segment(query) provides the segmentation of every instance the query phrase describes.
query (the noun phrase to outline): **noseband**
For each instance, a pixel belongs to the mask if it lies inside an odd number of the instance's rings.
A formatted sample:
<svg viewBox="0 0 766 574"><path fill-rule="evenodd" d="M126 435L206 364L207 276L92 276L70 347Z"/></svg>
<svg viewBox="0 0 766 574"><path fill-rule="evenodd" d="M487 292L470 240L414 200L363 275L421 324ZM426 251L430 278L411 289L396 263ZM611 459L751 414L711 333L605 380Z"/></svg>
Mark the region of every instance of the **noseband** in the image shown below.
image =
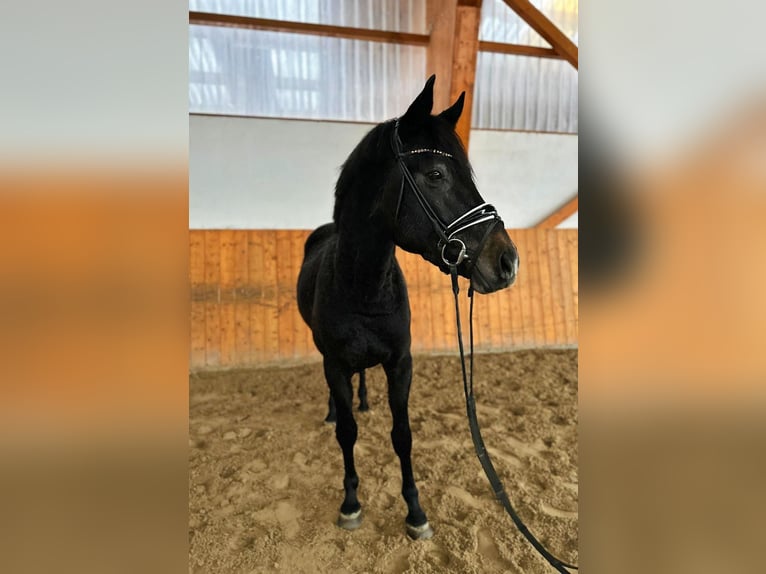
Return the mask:
<svg viewBox="0 0 766 574"><path fill-rule="evenodd" d="M412 174L406 165L405 158L416 154L427 153L434 154L449 158L454 158L452 154L440 150L425 148L420 148L407 151L403 151L403 146L398 132L400 119L396 119L392 136L392 147L403 175L395 215L397 221L406 182L415 196L428 219L439 237L437 248L440 249L442 259L447 266L456 267L464 261L468 262L467 274L469 275L493 229L503 222L494 207L487 203L483 203L467 211L449 224L445 224L442 219L419 188ZM492 222L487 228L480 242L475 250L468 249L465 243L456 236L470 228L488 222ZM451 254L447 253L447 248L452 245L450 251L456 251L453 260L449 258Z"/></svg>

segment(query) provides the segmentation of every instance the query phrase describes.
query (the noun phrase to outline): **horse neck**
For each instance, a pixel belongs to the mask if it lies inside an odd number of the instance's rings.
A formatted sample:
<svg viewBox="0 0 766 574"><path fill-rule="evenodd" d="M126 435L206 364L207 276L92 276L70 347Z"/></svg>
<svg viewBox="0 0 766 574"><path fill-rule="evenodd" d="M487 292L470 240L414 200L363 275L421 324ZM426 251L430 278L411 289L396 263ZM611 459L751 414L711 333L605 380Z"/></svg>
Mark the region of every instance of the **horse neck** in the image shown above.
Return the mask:
<svg viewBox="0 0 766 574"><path fill-rule="evenodd" d="M370 303L388 297L392 289L392 273L395 266L394 250L395 244L387 231L367 213L354 218L349 218L344 221L339 230L338 245L336 256L336 270L338 279L349 297L363 303Z"/></svg>

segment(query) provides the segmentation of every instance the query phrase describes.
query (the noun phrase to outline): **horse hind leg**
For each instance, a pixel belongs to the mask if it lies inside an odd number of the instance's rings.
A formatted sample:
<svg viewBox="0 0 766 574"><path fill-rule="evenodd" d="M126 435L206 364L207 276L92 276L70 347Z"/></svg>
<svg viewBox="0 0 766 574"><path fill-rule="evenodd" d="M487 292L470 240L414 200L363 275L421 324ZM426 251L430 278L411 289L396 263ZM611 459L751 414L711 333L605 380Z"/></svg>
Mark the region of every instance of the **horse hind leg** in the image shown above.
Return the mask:
<svg viewBox="0 0 766 574"><path fill-rule="evenodd" d="M369 406L367 398L367 392L365 370L361 370L359 373L359 384L358 391L359 405L358 410L361 412L365 412L369 410Z"/></svg>
<svg viewBox="0 0 766 574"><path fill-rule="evenodd" d="M394 449L400 460L402 476L402 495L408 507L408 512L405 523L408 536L414 539L430 539L433 535L433 530L429 524L425 513L420 506L418 490L415 483L411 458L412 438L408 414L408 402L412 373L412 360L409 354L393 364L384 365L388 383L388 397L393 419L393 427L391 433L391 437Z"/></svg>
<svg viewBox="0 0 766 574"><path fill-rule="evenodd" d="M359 405L358 410L361 412L365 412L369 410L369 406L367 398L367 392L365 371L359 371L359 386L358 391ZM331 392L328 399L328 413L323 422L330 423L336 423L337 417L335 403Z"/></svg>
<svg viewBox="0 0 766 574"><path fill-rule="evenodd" d="M325 374L335 405L337 418L335 431L337 440L342 450L344 466L344 477L343 482L345 494L337 523L342 528L352 530L360 527L362 519L362 509L357 497L357 491L359 484L359 480L355 467L353 452L358 433L358 428L353 416L352 406L353 398L353 389L351 383L351 373L345 373L340 369L325 362Z"/></svg>
<svg viewBox="0 0 766 574"><path fill-rule="evenodd" d="M334 400L330 392L328 402L328 413L325 417L324 422L329 423L336 423L337 417L336 409Z"/></svg>

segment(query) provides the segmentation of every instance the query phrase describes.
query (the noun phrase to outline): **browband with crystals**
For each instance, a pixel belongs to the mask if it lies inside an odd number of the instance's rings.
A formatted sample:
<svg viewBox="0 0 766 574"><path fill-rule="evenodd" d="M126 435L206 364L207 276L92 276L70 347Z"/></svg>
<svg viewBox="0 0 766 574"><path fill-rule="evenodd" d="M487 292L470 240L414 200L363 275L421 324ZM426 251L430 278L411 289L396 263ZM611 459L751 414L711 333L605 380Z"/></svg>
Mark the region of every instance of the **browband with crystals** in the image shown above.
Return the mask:
<svg viewBox="0 0 766 574"><path fill-rule="evenodd" d="M443 156L450 158L454 158L452 154L440 150L425 148L416 149L400 153L400 156L407 156L422 153L431 153Z"/></svg>

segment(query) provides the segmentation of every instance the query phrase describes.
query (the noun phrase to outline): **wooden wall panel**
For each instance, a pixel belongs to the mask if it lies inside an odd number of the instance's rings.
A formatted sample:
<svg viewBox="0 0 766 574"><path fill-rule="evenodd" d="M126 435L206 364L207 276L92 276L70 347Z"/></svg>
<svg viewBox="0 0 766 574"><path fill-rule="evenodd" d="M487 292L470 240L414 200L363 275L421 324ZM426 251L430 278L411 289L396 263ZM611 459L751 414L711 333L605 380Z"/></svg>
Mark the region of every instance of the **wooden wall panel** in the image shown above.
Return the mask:
<svg viewBox="0 0 766 574"><path fill-rule="evenodd" d="M277 274L277 296L278 320L278 356L289 359L295 356L295 331L293 327L293 317L297 310L296 300L294 295L295 289L295 283L294 279L297 275L297 267L293 269L291 253L291 238L292 232L287 230L277 230L276 235L276 253L278 257L276 270Z"/></svg>
<svg viewBox="0 0 766 574"><path fill-rule="evenodd" d="M550 272L550 255L547 240L547 236L544 234L537 234L538 246L538 253L540 258L540 262L538 267L539 271L541 294L541 299L543 310L543 324L545 336L544 339L546 345L553 345L556 341L556 336L554 326L554 315L551 294L552 290Z"/></svg>
<svg viewBox="0 0 766 574"><path fill-rule="evenodd" d="M568 291L572 294L573 302L572 307L573 313L573 337L576 339L578 335L579 323L579 307L578 284L578 247L577 236L573 234L565 235L569 256L567 260L570 266L570 282L571 290Z"/></svg>
<svg viewBox="0 0 766 574"><path fill-rule="evenodd" d="M266 299L264 295L262 283L265 275L264 254L264 245L265 233L253 230L248 232L243 232L247 237L248 282L245 288L247 293L251 344L248 364L256 364L267 360L266 337Z"/></svg>
<svg viewBox="0 0 766 574"><path fill-rule="evenodd" d="M263 246L263 274L260 278L260 288L262 295L261 303L265 314L265 335L264 360L271 361L280 359L279 322L280 311L278 301L278 274L277 243L275 231L255 231L252 233L263 233L264 237Z"/></svg>
<svg viewBox="0 0 766 574"><path fill-rule="evenodd" d="M200 292L204 290L206 285L205 272L205 246L203 233L191 233L190 238L190 278L191 296L190 315L190 361L192 365L206 365L205 302Z"/></svg>
<svg viewBox="0 0 766 574"><path fill-rule="evenodd" d="M436 278L439 284L438 292L441 307L440 316L442 319L443 345L445 349L454 348L457 343L457 329L455 321L454 301L450 288L444 289L444 282L449 279L437 270Z"/></svg>
<svg viewBox="0 0 766 574"><path fill-rule="evenodd" d="M553 341L565 340L567 336L564 323L563 296L563 292L561 268L559 261L560 253L558 247L557 236L555 231L548 230L541 236L545 237L547 248L547 258L550 283L550 313L553 337Z"/></svg>
<svg viewBox="0 0 766 574"><path fill-rule="evenodd" d="M220 232L209 230L204 231L205 280L205 314L206 366L212 367L220 365L221 334L220 328ZM192 262L191 267L195 267Z"/></svg>
<svg viewBox="0 0 766 574"><path fill-rule="evenodd" d="M219 304L220 342L220 361L222 365L237 364L236 350L235 301L235 231L231 230L220 231L220 292L221 296Z"/></svg>
<svg viewBox="0 0 766 574"><path fill-rule="evenodd" d="M234 296L235 346L234 350L237 364L248 363L250 359L251 337L253 331L250 324L250 306L248 298L249 270L248 245L248 233L238 232L233 237L234 259Z"/></svg>
<svg viewBox="0 0 766 574"><path fill-rule="evenodd" d="M190 235L191 332L190 345L190 368L194 370L233 367L274 362L317 359L319 355L313 344L311 333L298 313L295 289L305 241L311 231L301 230L191 230ZM533 346L576 345L578 324L577 259L577 230L539 229L508 230L520 252L519 278L512 288L487 296L475 294L475 342L477 350L503 350ZM408 283L412 313L413 352L458 352L450 278L418 256L397 250L397 256ZM460 278L460 309L467 347L468 341L468 281Z"/></svg>

